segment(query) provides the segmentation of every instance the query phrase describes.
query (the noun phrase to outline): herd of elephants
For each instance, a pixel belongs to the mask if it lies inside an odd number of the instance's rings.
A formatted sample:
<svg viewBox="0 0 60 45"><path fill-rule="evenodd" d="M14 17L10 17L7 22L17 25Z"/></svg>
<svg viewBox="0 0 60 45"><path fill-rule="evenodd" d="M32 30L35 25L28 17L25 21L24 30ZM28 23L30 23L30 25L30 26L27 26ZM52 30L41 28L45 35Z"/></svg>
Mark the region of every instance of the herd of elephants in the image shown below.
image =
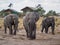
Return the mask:
<svg viewBox="0 0 60 45"><path fill-rule="evenodd" d="M35 12L30 12L26 13L26 14L23 18L23 25L25 29L27 37L27 38L32 39L36 39L36 22L39 20L40 16L38 12L34 11ZM14 34L15 36L18 28L18 25L19 21L18 20L18 16L15 14L10 14L4 17L4 27L5 31L3 32L7 33L7 28L9 28L9 34L13 35L11 34ZM48 29L50 26L52 30L52 34L54 34L55 24L55 22L54 17L47 17L43 20L42 21L42 30L41 31L42 33L45 28L45 33L48 33ZM12 25L14 28L14 33L12 27Z"/></svg>

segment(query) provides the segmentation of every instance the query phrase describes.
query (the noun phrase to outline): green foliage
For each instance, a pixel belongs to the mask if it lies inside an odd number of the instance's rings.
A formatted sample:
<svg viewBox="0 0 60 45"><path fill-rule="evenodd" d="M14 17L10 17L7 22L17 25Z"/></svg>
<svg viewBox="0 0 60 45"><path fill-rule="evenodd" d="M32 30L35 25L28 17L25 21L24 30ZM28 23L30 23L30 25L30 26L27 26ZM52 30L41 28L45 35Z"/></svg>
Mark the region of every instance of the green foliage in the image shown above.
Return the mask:
<svg viewBox="0 0 60 45"><path fill-rule="evenodd" d="M51 10L45 15L48 16L57 16L57 13L55 11Z"/></svg>
<svg viewBox="0 0 60 45"><path fill-rule="evenodd" d="M1 10L0 13L0 17L4 17L10 13L6 12L4 11L6 10ZM20 12L18 12L14 10L13 11L12 9L11 14L17 14L19 17Z"/></svg>
<svg viewBox="0 0 60 45"><path fill-rule="evenodd" d="M40 6L42 5L38 4L37 8L36 6L37 10L35 11L38 11L41 17L42 16L43 16L45 12L44 8L43 10L43 7Z"/></svg>

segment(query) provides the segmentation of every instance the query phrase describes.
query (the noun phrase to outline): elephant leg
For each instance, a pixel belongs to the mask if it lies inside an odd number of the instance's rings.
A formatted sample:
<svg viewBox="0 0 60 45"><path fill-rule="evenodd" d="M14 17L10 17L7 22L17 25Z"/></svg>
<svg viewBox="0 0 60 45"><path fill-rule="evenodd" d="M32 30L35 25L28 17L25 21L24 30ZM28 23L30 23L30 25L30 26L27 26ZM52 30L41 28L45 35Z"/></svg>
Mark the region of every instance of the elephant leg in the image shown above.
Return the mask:
<svg viewBox="0 0 60 45"><path fill-rule="evenodd" d="M37 38L36 37L36 30L34 30L32 36L33 39Z"/></svg>
<svg viewBox="0 0 60 45"><path fill-rule="evenodd" d="M5 35L7 32L7 27L5 25L4 29L5 27Z"/></svg>
<svg viewBox="0 0 60 45"><path fill-rule="evenodd" d="M33 39L37 38L36 37L36 25L35 23L34 28L32 34Z"/></svg>
<svg viewBox="0 0 60 45"><path fill-rule="evenodd" d="M31 39L36 39L36 29L35 31L31 31L30 36Z"/></svg>
<svg viewBox="0 0 60 45"><path fill-rule="evenodd" d="M45 33L48 33L48 27L45 27Z"/></svg>
<svg viewBox="0 0 60 45"><path fill-rule="evenodd" d="M42 26L42 28L41 32L43 32L44 28L44 26Z"/></svg>
<svg viewBox="0 0 60 45"><path fill-rule="evenodd" d="M31 34L30 32L31 36L30 35L31 39L35 39L36 37L36 25L37 24L33 23L33 27L31 24Z"/></svg>
<svg viewBox="0 0 60 45"><path fill-rule="evenodd" d="M26 31L27 39L29 36L29 34L27 29L25 29Z"/></svg>
<svg viewBox="0 0 60 45"><path fill-rule="evenodd" d="M30 39L33 39L35 36L35 32L34 32L36 28L36 24L31 22L29 24L29 35Z"/></svg>
<svg viewBox="0 0 60 45"><path fill-rule="evenodd" d="M26 33L28 39L29 37L29 32L26 28Z"/></svg>
<svg viewBox="0 0 60 45"><path fill-rule="evenodd" d="M29 34L29 38L32 39L32 30L31 25L30 25L28 33Z"/></svg>
<svg viewBox="0 0 60 45"><path fill-rule="evenodd" d="M26 32L27 36L27 39L29 37L28 32Z"/></svg>
<svg viewBox="0 0 60 45"><path fill-rule="evenodd" d="M14 25L14 35L16 35L16 33L18 26L16 25Z"/></svg>
<svg viewBox="0 0 60 45"><path fill-rule="evenodd" d="M29 27L26 28L26 26L24 26L26 32L27 38L29 37L29 33L27 28Z"/></svg>
<svg viewBox="0 0 60 45"><path fill-rule="evenodd" d="M29 36L30 39L32 39L32 31L30 31Z"/></svg>
<svg viewBox="0 0 60 45"><path fill-rule="evenodd" d="M50 27L52 28L52 34L54 35L55 34L54 31L54 26Z"/></svg>
<svg viewBox="0 0 60 45"><path fill-rule="evenodd" d="M12 25L10 25L9 28L9 34L13 35L11 34L13 34L12 28Z"/></svg>

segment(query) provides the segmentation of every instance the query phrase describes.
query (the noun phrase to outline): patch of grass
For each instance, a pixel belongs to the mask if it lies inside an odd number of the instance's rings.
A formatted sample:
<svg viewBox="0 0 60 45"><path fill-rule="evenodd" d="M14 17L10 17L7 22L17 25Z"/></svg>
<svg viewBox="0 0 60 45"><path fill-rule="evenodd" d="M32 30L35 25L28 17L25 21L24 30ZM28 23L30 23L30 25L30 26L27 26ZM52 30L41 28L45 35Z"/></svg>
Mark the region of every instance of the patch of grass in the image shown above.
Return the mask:
<svg viewBox="0 0 60 45"><path fill-rule="evenodd" d="M4 20L3 22L3 18L0 18L0 29L3 28L4 25L3 24Z"/></svg>

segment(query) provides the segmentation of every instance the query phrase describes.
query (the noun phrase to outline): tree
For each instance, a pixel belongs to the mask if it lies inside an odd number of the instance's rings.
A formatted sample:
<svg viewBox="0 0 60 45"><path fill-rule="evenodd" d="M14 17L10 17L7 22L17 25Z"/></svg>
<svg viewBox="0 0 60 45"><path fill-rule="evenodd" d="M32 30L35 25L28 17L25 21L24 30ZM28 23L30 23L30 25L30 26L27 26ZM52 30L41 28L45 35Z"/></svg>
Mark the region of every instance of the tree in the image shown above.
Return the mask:
<svg viewBox="0 0 60 45"><path fill-rule="evenodd" d="M48 16L54 16L55 15L56 17L57 13L55 11L51 10L45 15Z"/></svg>
<svg viewBox="0 0 60 45"><path fill-rule="evenodd" d="M43 6L42 8L40 4L37 4L39 5L35 8L37 8L36 11L38 11L41 17L42 16L43 16L45 12L45 9L44 11Z"/></svg>

